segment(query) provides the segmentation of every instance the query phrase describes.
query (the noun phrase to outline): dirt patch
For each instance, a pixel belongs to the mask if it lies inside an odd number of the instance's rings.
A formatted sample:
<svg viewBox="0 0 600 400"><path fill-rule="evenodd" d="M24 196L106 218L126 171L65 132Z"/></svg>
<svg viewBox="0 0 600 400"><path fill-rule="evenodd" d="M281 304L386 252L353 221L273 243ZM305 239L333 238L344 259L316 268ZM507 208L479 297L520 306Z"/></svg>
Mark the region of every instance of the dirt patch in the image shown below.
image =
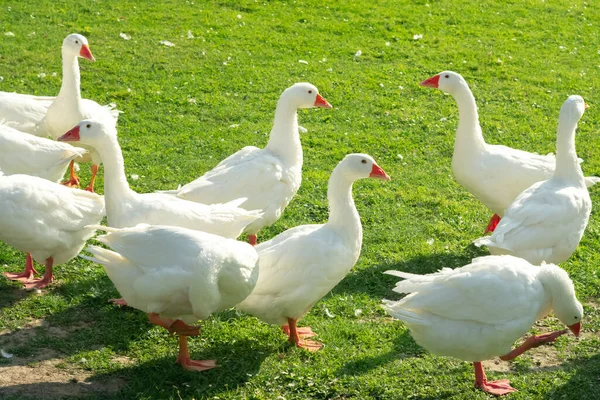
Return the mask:
<svg viewBox="0 0 600 400"><path fill-rule="evenodd" d="M91 323L79 321L80 322L75 322L67 326L52 326L48 327L48 332L53 336L58 338L62 338L67 337L72 333L78 330L87 328L92 325Z"/></svg>
<svg viewBox="0 0 600 400"><path fill-rule="evenodd" d="M115 378L95 381L90 379L93 373L79 369L65 367L63 358L47 358L57 352L50 350L43 349L35 357L25 358L12 357L10 366L0 366L0 395L22 396L27 398L42 399L59 399L67 397L82 397L93 394L103 394L108 395L117 393L124 387L125 381Z"/></svg>
<svg viewBox="0 0 600 400"><path fill-rule="evenodd" d="M0 348L9 348L18 347L26 344L32 339L36 336L37 328L48 325L45 320L37 319L33 319L28 322L21 328L15 331L5 330L0 331Z"/></svg>
<svg viewBox="0 0 600 400"><path fill-rule="evenodd" d="M125 381L117 378L97 380L93 380L93 372L70 366L65 362L64 355L56 350L41 348L32 357L19 357L3 358L3 362L8 364L0 364L0 398L7 396L18 396L35 399L59 399L71 397L84 398L89 395L105 395L116 394L124 387ZM35 319L28 322L22 328L12 332L7 330L0 331L0 347L10 354L10 349L23 346L37 335L45 333L58 337L66 337L72 332L88 327L92 323L78 322L68 326L49 326L47 321ZM114 358L115 362L125 365L134 363L127 357L121 356Z"/></svg>
<svg viewBox="0 0 600 400"><path fill-rule="evenodd" d="M482 361L482 365L484 369L484 371L501 372L505 373L511 370L511 364L508 362L503 361L498 359L490 359L492 360L488 360Z"/></svg>
<svg viewBox="0 0 600 400"><path fill-rule="evenodd" d="M551 345L544 345L532 350L528 352L532 360L533 364L531 370L548 370L557 369L561 366L562 362L559 358L558 353L555 347Z"/></svg>
<svg viewBox="0 0 600 400"><path fill-rule="evenodd" d="M126 356L117 356L112 358L111 357L111 361L119 364L125 366L133 365L136 362L130 358Z"/></svg>

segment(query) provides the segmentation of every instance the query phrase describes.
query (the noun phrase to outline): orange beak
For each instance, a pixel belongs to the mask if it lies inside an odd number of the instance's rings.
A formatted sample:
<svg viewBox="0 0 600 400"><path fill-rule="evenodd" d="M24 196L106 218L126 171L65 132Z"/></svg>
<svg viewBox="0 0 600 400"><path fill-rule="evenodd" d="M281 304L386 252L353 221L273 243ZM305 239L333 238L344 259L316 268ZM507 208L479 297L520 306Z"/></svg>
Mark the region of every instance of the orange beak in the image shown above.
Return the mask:
<svg viewBox="0 0 600 400"><path fill-rule="evenodd" d="M95 61L95 59L90 50L88 46L89 45L83 44L80 51L80 56L91 61Z"/></svg>
<svg viewBox="0 0 600 400"><path fill-rule="evenodd" d="M568 327L576 337L578 337L580 332L581 324L580 322L577 323L572 325Z"/></svg>
<svg viewBox="0 0 600 400"><path fill-rule="evenodd" d="M425 80L420 83L420 87L421 86L425 87L438 88L440 76L438 75L436 75L432 77Z"/></svg>
<svg viewBox="0 0 600 400"><path fill-rule="evenodd" d="M79 141L80 139L80 129L78 125L77 125L66 133L58 138L57 140L60 141Z"/></svg>
<svg viewBox="0 0 600 400"><path fill-rule="evenodd" d="M391 180L391 179L383 169L376 164L374 163L372 167L372 170L369 176L371 178L381 179L387 181Z"/></svg>
<svg viewBox="0 0 600 400"><path fill-rule="evenodd" d="M586 103L584 103L584 109L586 110L590 108L590 106Z"/></svg>
<svg viewBox="0 0 600 400"><path fill-rule="evenodd" d="M315 107L328 108L332 108L332 106L319 94L317 94L316 99L314 105Z"/></svg>

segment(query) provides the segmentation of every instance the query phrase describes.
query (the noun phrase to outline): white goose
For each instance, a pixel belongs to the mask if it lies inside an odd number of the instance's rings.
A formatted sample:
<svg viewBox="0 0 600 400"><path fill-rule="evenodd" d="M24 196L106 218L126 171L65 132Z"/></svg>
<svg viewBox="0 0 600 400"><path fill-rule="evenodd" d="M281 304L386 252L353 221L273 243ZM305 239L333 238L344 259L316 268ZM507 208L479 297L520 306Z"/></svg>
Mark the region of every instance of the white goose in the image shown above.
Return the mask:
<svg viewBox="0 0 600 400"><path fill-rule="evenodd" d="M81 257L103 265L109 277L129 305L149 314L150 321L179 335L179 355L177 360L185 369L200 371L216 367L216 360L190 361L186 337L199 335L199 328L186 325L201 319L206 319L213 313L232 307L244 299L254 288L258 276L257 253L250 244L206 233L178 227L141 225L131 228L119 229L96 226L111 233L96 238L112 250L89 245L87 249L94 257Z"/></svg>
<svg viewBox="0 0 600 400"><path fill-rule="evenodd" d="M485 142L481 131L475 99L467 83L460 74L450 71L444 71L422 82L420 86L438 88L453 96L458 106L459 117L452 161L452 169L457 181L486 206L495 213L484 233L493 231L508 207L521 192L536 182L551 178L556 165L555 157L551 155L543 156L499 145L490 145ZM586 182L588 187L600 181L599 177L587 177Z"/></svg>
<svg viewBox="0 0 600 400"><path fill-rule="evenodd" d="M21 251L28 253L25 272L18 274L4 273L9 279L23 281L27 288L43 288L53 280L52 266L68 262L80 252L88 238L92 236L96 230L87 226L91 224L98 224L104 216L104 202L102 196L77 189L71 189L53 182L35 176L21 175L2 176L0 171L0 240ZM35 273L32 258L46 267L43 278L33 279Z"/></svg>
<svg viewBox="0 0 600 400"><path fill-rule="evenodd" d="M584 310L576 298L573 284L565 271L552 264L534 266L522 259L510 256L487 256L474 259L471 264L455 269L444 268L438 272L425 275L416 275L398 271L387 271L385 273L404 278L393 290L399 293L411 293L399 301L384 300L386 311L405 323L417 343L436 355L455 357L467 361L473 362L476 376L475 386L494 395L501 395L515 391L506 380L488 382L480 362L499 355L502 360L510 360L530 349L555 340L568 330L563 330L529 338L520 346L511 351L513 343L529 331L536 320L544 318L550 311L578 337Z"/></svg>
<svg viewBox="0 0 600 400"><path fill-rule="evenodd" d="M55 97L42 97L4 92L0 92L0 119L6 120L8 125L21 131L44 137L49 136L55 139L84 119L92 118L116 125L119 112L108 106L102 106L91 100L81 98L80 87L80 74L78 62L78 57L82 57L91 61L95 60L89 48L87 39L83 36L78 34L70 34L64 40L62 46L62 82L59 94ZM92 161L92 178L90 184L86 190L93 191L94 184L100 158L91 150L89 154L76 161L87 162ZM67 184L72 185L77 185L79 181L75 174L72 162L69 170L71 177Z"/></svg>
<svg viewBox="0 0 600 400"><path fill-rule="evenodd" d="M69 163L73 160L87 153L85 149L24 133L5 125L0 122L0 168L6 175L23 174L37 176L58 183L62 178Z"/></svg>
<svg viewBox="0 0 600 400"><path fill-rule="evenodd" d="M105 171L104 193L106 201L108 225L117 228L131 227L141 223L160 225L178 226L208 232L225 237L236 238L248 224L260 217L260 211L247 211L236 206L244 200L239 199L229 203L208 205L193 202L162 194L154 193L139 194L130 189L124 170L124 162L115 127L100 121L84 120L57 140L81 143L85 144L95 149L104 165Z"/></svg>
<svg viewBox="0 0 600 400"><path fill-rule="evenodd" d="M487 245L492 254L511 254L523 258L536 265L543 261L557 263L565 261L573 254L583 235L591 212L592 204L575 150L575 133L578 123L584 112L586 105L580 96L574 95L568 98L560 109L556 149L556 169L550 179L536 183L521 193L507 209L504 217L492 235L474 240L477 246Z"/></svg>
<svg viewBox="0 0 600 400"><path fill-rule="evenodd" d="M304 339L315 335L309 327L297 328L296 323L321 298L340 282L355 264L360 254L362 242L362 228L359 215L356 209L352 195L352 186L355 180L368 177L389 180L389 177L368 154L349 154L336 167L330 177L328 187L329 219L326 224L297 226L282 233L270 240L255 246L259 256L259 277L255 290L236 308L255 316L267 323L281 325L289 337L289 341L299 347L303 347L311 351L316 351L323 347L320 343Z"/></svg>
<svg viewBox="0 0 600 400"><path fill-rule="evenodd" d="M273 126L267 146L262 149L256 147L248 146L221 161L215 168L192 182L176 190L162 192L176 195L180 198L207 204L228 202L242 197L248 198L241 206L248 210L258 209L264 212L263 216L247 227L245 231L249 234L250 244L256 244L256 234L262 227L271 225L278 220L300 186L303 160L303 154L298 130L297 109L315 107L331 108L330 104L319 94L316 87L308 83L297 83L285 90L278 101Z"/></svg>

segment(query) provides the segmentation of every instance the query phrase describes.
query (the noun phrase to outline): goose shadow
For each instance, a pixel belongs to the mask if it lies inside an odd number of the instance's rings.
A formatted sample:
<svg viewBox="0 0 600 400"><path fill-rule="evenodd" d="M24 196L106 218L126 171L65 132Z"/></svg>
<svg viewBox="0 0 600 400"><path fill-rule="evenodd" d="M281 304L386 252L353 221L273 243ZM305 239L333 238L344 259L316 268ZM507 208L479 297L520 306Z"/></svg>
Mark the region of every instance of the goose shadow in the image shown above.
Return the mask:
<svg viewBox="0 0 600 400"><path fill-rule="evenodd" d="M246 340L240 340L233 343L221 343L199 351L192 351L191 358L198 359L217 358L219 367L210 370L199 372L187 371L175 362L175 356L156 357L150 361L124 366L119 369L91 374L80 380L76 379L59 382L46 382L18 383L14 385L0 387L0 397L5 398L12 396L19 399L39 398L50 399L75 398L96 399L172 398L211 398L246 383L253 375L257 374L264 359L270 353L271 349Z"/></svg>
<svg viewBox="0 0 600 400"><path fill-rule="evenodd" d="M35 295L34 292L30 292L23 290L22 285L17 286L10 281L0 276L0 310L7 309L13 306L22 300L26 298L31 295Z"/></svg>
<svg viewBox="0 0 600 400"><path fill-rule="evenodd" d="M542 398L546 399L570 399L575 398L583 400L599 399L600 395L600 388L597 382L600 375L600 354L595 354L588 357L578 357L560 366L570 372L574 371L570 379L564 384L553 389Z"/></svg>
<svg viewBox="0 0 600 400"><path fill-rule="evenodd" d="M364 357L347 362L334 373L338 376L347 375L355 376L366 374L372 370L394 361L398 360L402 360L410 358L417 358L427 351L417 345L408 330L403 328L405 326L397 321L392 322L397 325L395 330L405 329L396 335L393 340L393 349L384 354Z"/></svg>
<svg viewBox="0 0 600 400"><path fill-rule="evenodd" d="M265 358L275 350L253 338L247 339L209 341L199 349L196 338L190 338L190 354L193 359L217 359L220 367L204 372L188 372L176 363L177 341L175 337L169 339L167 331L150 324L145 313L129 307L119 307L107 302L109 298L119 296L106 275L92 271L88 275L80 274L75 279L59 282L45 291L48 297L78 302L57 312L47 313L44 319L30 319L22 328L0 334L0 348L12 354L12 358L0 358L0 368L3 372L0 378L0 398L63 398L67 397L117 399L155 396L158 390L161 398L170 397L177 398L177 393L188 393L188 397L214 395L242 384L258 371ZM168 350L169 355L162 357L150 356L151 360L146 362L138 355L140 343L157 338ZM239 318L233 310L224 310L210 318L228 324ZM47 370L49 374L58 374L55 380L34 378L44 375ZM19 379L22 373L31 375L33 379ZM205 322L210 324L210 320L199 323L201 330ZM125 355L135 354L134 361ZM17 292L29 293L20 288ZM69 372L60 375L60 370Z"/></svg>

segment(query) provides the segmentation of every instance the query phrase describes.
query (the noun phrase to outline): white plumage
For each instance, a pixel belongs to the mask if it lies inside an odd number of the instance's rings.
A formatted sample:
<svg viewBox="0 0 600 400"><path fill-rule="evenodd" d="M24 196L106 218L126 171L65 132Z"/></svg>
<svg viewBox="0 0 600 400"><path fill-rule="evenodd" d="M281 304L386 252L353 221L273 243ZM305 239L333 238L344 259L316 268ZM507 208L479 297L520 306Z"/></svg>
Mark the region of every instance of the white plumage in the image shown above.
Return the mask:
<svg viewBox="0 0 600 400"><path fill-rule="evenodd" d="M176 190L162 192L176 195L181 198L206 204L227 202L242 197L248 198L241 206L247 210L259 209L263 211L263 216L248 226L245 231L254 236L262 227L270 225L279 219L283 211L300 187L303 157L301 144L298 131L297 108L322 107L332 107L319 95L317 87L307 83L298 83L283 91L277 106L274 123L267 146L263 149L251 146L246 147L223 160L212 170L190 183Z"/></svg>
<svg viewBox="0 0 600 400"><path fill-rule="evenodd" d="M566 272L552 264L534 266L522 259L511 256L487 256L474 259L471 264L453 270L445 268L435 273L424 275L416 275L398 271L386 271L386 273L403 278L394 288L394 292L411 294L398 301L385 300L384 308L393 316L406 324L416 342L434 354L454 357L467 361L478 362L497 356L512 358L535 345L529 345L511 355L511 348L517 339L527 333L536 320L543 318L552 310L558 318L578 335L583 308L576 298L573 285ZM484 376L484 381L478 385L489 391ZM508 384L503 390L509 390Z"/></svg>
<svg viewBox="0 0 600 400"><path fill-rule="evenodd" d="M444 71L422 82L422 86L438 88L452 95L456 101L459 113L459 118L452 161L452 169L457 181L486 206L500 217L504 216L505 211L521 192L536 182L548 179L552 176L556 166L556 159L552 154L543 156L500 145L489 145L484 140L479 122L477 108L474 97L467 83L460 74L450 71ZM599 177L587 177L586 182L588 187L600 181Z"/></svg>
<svg viewBox="0 0 600 400"><path fill-rule="evenodd" d="M156 313L167 318L181 319L188 324L208 318L211 314L234 306L244 299L254 287L258 276L257 253L249 244L207 233L173 226L139 225L135 227L120 229L97 226L96 228L110 232L96 239L108 246L111 250L89 245L87 249L94 257L81 256L103 265L109 277L128 304L147 313Z"/></svg>
<svg viewBox="0 0 600 400"><path fill-rule="evenodd" d="M255 316L268 323L288 326L283 329L291 332L289 340L299 346L314 350L322 347L315 342L303 341L295 334L297 321L322 297L341 281L355 264L360 254L362 242L362 225L352 197L352 186L354 181L363 178L372 177L386 179L390 179L369 155L362 154L350 154L343 159L334 170L329 180L328 193L330 213L328 223L321 225L303 225L288 230L267 241L256 246L259 256L260 275L255 290L237 308ZM307 333L314 335L308 328Z"/></svg>
<svg viewBox="0 0 600 400"><path fill-rule="evenodd" d="M232 307L244 299L254 288L258 276L257 251L249 244L206 233L178 227L139 225L133 228L117 229L98 226L94 228L106 230L110 233L96 238L111 249L88 245L87 249L93 256L81 256L102 265L119 292L130 306L150 314L159 314L160 318L171 318L190 323L207 318L213 313ZM186 335L177 330L175 322L165 327L179 333L183 344L178 361L186 368L199 370L208 369L215 363L188 360Z"/></svg>
<svg viewBox="0 0 600 400"><path fill-rule="evenodd" d="M102 106L91 100L81 98L80 89L80 73L78 61L78 57L83 57L93 61L95 60L90 51L87 40L84 36L77 34L70 34L64 40L62 46L62 67L63 75L60 93L55 97L44 97L4 92L0 92L0 119L6 120L6 124L21 131L44 137L50 136L55 139L63 134L84 119L97 119L116 126L119 111L109 106ZM93 170L92 180L88 189L92 191L98 165L100 161L98 156L92 149L88 148L89 153L75 161L82 162L93 162ZM71 184L75 184L78 180L71 165Z"/></svg>
<svg viewBox="0 0 600 400"><path fill-rule="evenodd" d="M585 110L584 100L579 96L570 96L561 107L557 138L557 167L552 177L548 180L536 183L519 195L506 211L505 215L492 235L477 239L474 243L478 246L487 245L492 254L511 254L525 259L534 264L539 264L543 261L554 263L566 261L573 253L582 237L590 216L592 205L575 150L575 133L578 122Z"/></svg>
<svg viewBox="0 0 600 400"><path fill-rule="evenodd" d="M155 193L139 194L130 189L125 175L123 158L114 126L99 121L84 120L58 140L85 144L94 148L101 158L104 165L105 177L105 182L104 192L106 201L108 225L117 228L131 227L141 223L160 225L178 226L207 232L231 238L237 237L247 225L259 218L261 214L259 211L247 211L237 206L244 200L240 199L224 204L218 204L206 205L181 199L168 195Z"/></svg>
<svg viewBox="0 0 600 400"><path fill-rule="evenodd" d="M31 175L57 182L61 180L69 163L76 158L83 156L87 151L82 148L74 147L68 144L36 136L16 130L0 122L0 168L6 175L21 174Z"/></svg>
<svg viewBox="0 0 600 400"><path fill-rule="evenodd" d="M27 282L27 287L45 287L52 279L52 266L67 262L78 254L85 244L86 240L92 236L95 230L87 225L99 223L104 215L104 202L101 196L81 190L71 189L38 177L26 175L13 175L9 176L0 176L0 239L19 250L30 254L37 262L46 264L46 271L43 280L31 280L31 270L21 275L13 275Z"/></svg>

